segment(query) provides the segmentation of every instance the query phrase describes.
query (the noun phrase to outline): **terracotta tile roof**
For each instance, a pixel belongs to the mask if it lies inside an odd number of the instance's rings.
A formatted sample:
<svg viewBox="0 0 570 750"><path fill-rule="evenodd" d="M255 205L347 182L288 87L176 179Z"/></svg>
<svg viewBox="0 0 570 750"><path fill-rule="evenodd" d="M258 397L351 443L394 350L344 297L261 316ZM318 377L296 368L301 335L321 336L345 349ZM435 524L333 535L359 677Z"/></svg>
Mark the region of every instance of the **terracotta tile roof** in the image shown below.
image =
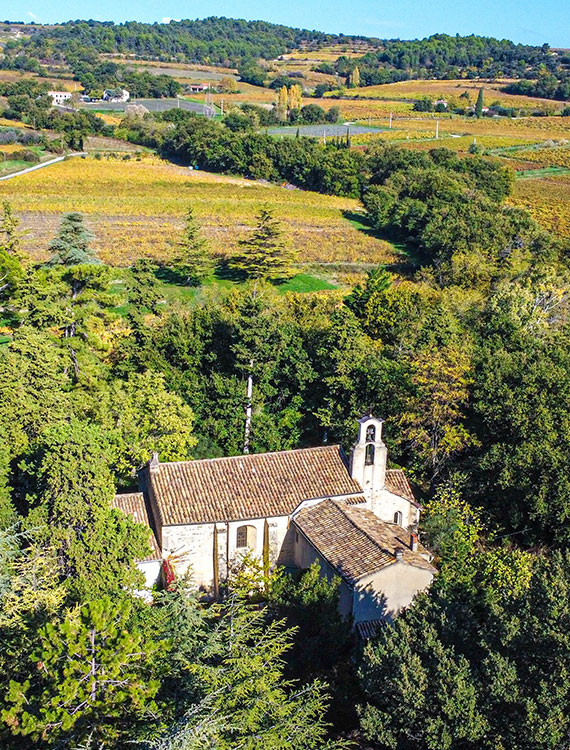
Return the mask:
<svg viewBox="0 0 570 750"><path fill-rule="evenodd" d="M412 552L409 547L409 535L398 525L381 521L370 511L361 507L352 506L344 502L327 499L313 506L301 509L293 518L295 525L326 560L350 585L363 577L376 572L396 562L395 549L399 547L403 550L402 561L416 567L436 571L420 553L429 554L420 544L417 552Z"/></svg>
<svg viewBox="0 0 570 750"><path fill-rule="evenodd" d="M146 525L151 531L151 537L150 542L152 550L151 554L144 559L144 561L162 560L162 556L160 550L156 537L149 522L149 518L143 493L137 492L135 493L116 494L111 504L111 506L121 510L126 514L131 516L135 522Z"/></svg>
<svg viewBox="0 0 570 750"><path fill-rule="evenodd" d="M407 478L403 470L399 469L386 469L385 484L386 489L395 494L408 500L417 507L421 507L415 499Z"/></svg>
<svg viewBox="0 0 570 750"><path fill-rule="evenodd" d="M156 470L146 470L162 525L204 523L290 515L303 500L350 495L361 495L362 488L349 474L344 454L339 445L333 445L287 451L191 461L159 464Z"/></svg>

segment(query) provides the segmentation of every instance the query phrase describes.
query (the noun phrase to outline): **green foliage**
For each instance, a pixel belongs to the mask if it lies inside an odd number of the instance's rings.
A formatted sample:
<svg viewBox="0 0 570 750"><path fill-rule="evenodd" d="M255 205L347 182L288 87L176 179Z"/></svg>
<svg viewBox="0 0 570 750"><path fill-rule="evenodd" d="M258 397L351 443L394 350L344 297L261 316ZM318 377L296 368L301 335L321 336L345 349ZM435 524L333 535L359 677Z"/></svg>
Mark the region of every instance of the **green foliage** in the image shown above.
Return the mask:
<svg viewBox="0 0 570 750"><path fill-rule="evenodd" d="M22 258L20 250L20 234L17 229L19 225L19 221L14 215L10 204L4 200L2 219L0 225L0 299L9 300L15 293L18 286L24 278L24 270L22 264Z"/></svg>
<svg viewBox="0 0 570 750"><path fill-rule="evenodd" d="M143 373L132 373L126 382L116 381L99 405L101 423L108 429L115 446L114 468L119 476L127 478L135 472L136 468L147 462L155 450L162 461L178 461L191 459L191 450L197 442L193 435L194 417L193 411L176 395L168 391L162 374L149 370Z"/></svg>
<svg viewBox="0 0 570 750"><path fill-rule="evenodd" d="M345 303L350 310L357 316L361 317L373 294L386 290L392 284L392 276L381 266L378 267L368 272L364 284L359 282L353 288L349 296L345 299Z"/></svg>
<svg viewBox="0 0 570 750"><path fill-rule="evenodd" d="M242 252L230 259L230 268L242 273L247 279L285 279L295 274L292 266L296 253L287 247L283 239L283 232L280 222L276 219L272 210L268 206L261 209L258 215L258 222L256 227L248 238L240 241Z"/></svg>
<svg viewBox="0 0 570 750"><path fill-rule="evenodd" d="M437 348L433 346L419 351L410 362L413 391L406 400L398 421L402 438L409 446L413 456L412 461L419 472L433 482L453 456L476 444L476 439L462 423L462 408L467 402L469 394L471 363L469 355L466 351L450 346Z"/></svg>
<svg viewBox="0 0 570 750"><path fill-rule="evenodd" d="M212 274L214 267L214 262L208 252L206 240L201 237L199 228L194 217L193 209L189 207L187 212L184 233L173 261L173 266L178 273L185 278L185 284L198 285Z"/></svg>
<svg viewBox="0 0 570 750"><path fill-rule="evenodd" d="M89 246L92 236L84 226L82 214L77 213L69 213L63 217L58 234L52 241L48 247L52 255L47 265L53 266L60 265L69 266L100 263L94 252Z"/></svg>
<svg viewBox="0 0 570 750"><path fill-rule="evenodd" d="M568 729L568 719L563 706L568 699L570 684L567 678L568 656L568 637L565 629L568 618L567 588L568 584L567 554L556 552L551 556L538 556L529 577L526 564L517 567L522 574L517 586L508 585L508 595L496 590L497 577L483 578L467 597L460 581L455 588L433 592L430 597L422 597L394 624L381 629L377 639L365 648L360 674L367 701L362 708L362 726L365 737L395 748L417 748L464 747L491 750L498 748L559 748ZM495 554L491 567L500 559Z"/></svg>
<svg viewBox="0 0 570 750"><path fill-rule="evenodd" d="M383 629L377 641L369 643L365 648L361 670L361 681L368 702L362 710L361 725L366 738L394 750L413 748L429 750L451 749L459 743L464 747L476 747L485 735L486 723L477 706L476 694L468 661L440 642L435 628L424 625L420 642L415 637L413 628L402 617L393 625Z"/></svg>
<svg viewBox="0 0 570 750"><path fill-rule="evenodd" d="M30 657L35 672L23 683L12 681L6 699L10 707L2 713L2 718L15 734L23 735L48 746L53 746L59 741L87 747L115 747L120 737L130 738L139 716L157 709L154 700L160 683L149 676L149 668L159 646L149 641L130 623L131 607L124 601L119 607L109 599L99 599L67 613L62 622L46 624L38 633L39 645Z"/></svg>
<svg viewBox="0 0 570 750"><path fill-rule="evenodd" d="M482 117L483 113L484 99L484 91L482 87L479 91L475 107L475 114L478 118Z"/></svg>
<svg viewBox="0 0 570 750"><path fill-rule="evenodd" d="M28 520L29 526L39 528L39 539L52 546L57 557L60 580L64 582L71 598L80 601L109 593L121 599L125 590L140 584L140 575L134 566L134 560L144 558L148 552L148 530L136 524L121 512L110 507L114 492L114 482L109 467L113 458L109 438L101 428L72 420L54 425L45 431L26 465L32 492L26 500L31 508Z"/></svg>
<svg viewBox="0 0 570 750"><path fill-rule="evenodd" d="M231 599L221 611L218 623L202 645L200 658L188 667L200 683L203 696L163 738L152 745L157 750L190 750L207 747L231 750L240 746L249 750L301 750L339 748L344 744L326 742L325 703L323 685L318 682L299 687L285 680L283 676L283 658L289 647L291 634L278 623L266 624L263 610L249 608L237 599Z"/></svg>

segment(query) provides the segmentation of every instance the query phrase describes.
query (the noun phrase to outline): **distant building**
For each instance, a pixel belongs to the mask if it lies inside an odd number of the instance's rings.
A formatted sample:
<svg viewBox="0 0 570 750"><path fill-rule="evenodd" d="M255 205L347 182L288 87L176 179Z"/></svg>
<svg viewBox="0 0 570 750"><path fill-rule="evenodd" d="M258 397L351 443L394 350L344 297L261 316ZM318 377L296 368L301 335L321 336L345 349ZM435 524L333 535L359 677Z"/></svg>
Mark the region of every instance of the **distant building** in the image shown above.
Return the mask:
<svg viewBox="0 0 570 750"><path fill-rule="evenodd" d="M355 624L392 618L411 602L416 594L429 586L436 572L429 552L418 543L417 528L421 509L402 470L386 468L387 450L382 440L382 421L369 415L359 420L358 438L348 458L338 444L295 450L160 464L157 454L139 473L141 492L116 496L114 504L152 529L153 555L138 564L150 585L159 571L159 561L162 556L172 575L182 575L190 569L195 585L206 594L216 596L219 587L247 552L262 560L267 554L271 564L302 570L318 560L323 577L340 576L340 612L353 617Z"/></svg>
<svg viewBox="0 0 570 750"><path fill-rule="evenodd" d="M48 91L48 95L52 98L52 103L59 106L63 105L71 99L73 93L66 91Z"/></svg>
<svg viewBox="0 0 570 750"><path fill-rule="evenodd" d="M195 93L202 93L210 89L210 85L207 83L199 83L197 84L189 84L189 88L190 92Z"/></svg>
<svg viewBox="0 0 570 750"><path fill-rule="evenodd" d="M129 91L122 89L104 89L102 100L110 102L125 102L129 101L130 97Z"/></svg>

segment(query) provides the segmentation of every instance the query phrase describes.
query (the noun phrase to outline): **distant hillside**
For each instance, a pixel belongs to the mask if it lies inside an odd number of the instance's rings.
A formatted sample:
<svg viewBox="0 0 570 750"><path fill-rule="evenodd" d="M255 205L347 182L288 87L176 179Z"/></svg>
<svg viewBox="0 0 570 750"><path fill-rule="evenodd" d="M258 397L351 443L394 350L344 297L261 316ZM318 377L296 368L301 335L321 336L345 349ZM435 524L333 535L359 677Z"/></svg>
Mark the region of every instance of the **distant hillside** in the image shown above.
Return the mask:
<svg viewBox="0 0 570 750"><path fill-rule="evenodd" d="M123 82L148 93L152 87L151 80L145 80L143 87L132 81L124 67L119 67L104 56L116 54L150 60L238 67L242 80L255 85L267 85L267 73L256 64L261 60L273 60L289 52L301 50L313 55L323 47L336 48L338 52L314 67L314 71L344 79L349 87L369 86L411 79L511 78L532 81L512 89L517 93L563 99L567 96L570 59L564 52L553 52L548 45L530 46L488 37L438 34L419 40L382 40L364 37L337 35L257 21L211 17L200 20L187 20L148 24L133 22L119 23L92 21L72 21L55 26L0 24L0 42L4 42L2 67L44 73L66 65L87 90ZM159 81L159 95L174 95L171 81Z"/></svg>
<svg viewBox="0 0 570 750"><path fill-rule="evenodd" d="M302 47L347 42L360 38L292 28L267 22L211 17L200 20L184 20L150 24L131 22L121 24L93 21L74 21L55 26L36 26L27 28L28 38L17 40L5 50L9 53L19 48L36 58L48 58L58 54L74 58L88 50L98 53L123 53L149 59L186 62L195 62L235 66L245 59L273 59L288 51Z"/></svg>

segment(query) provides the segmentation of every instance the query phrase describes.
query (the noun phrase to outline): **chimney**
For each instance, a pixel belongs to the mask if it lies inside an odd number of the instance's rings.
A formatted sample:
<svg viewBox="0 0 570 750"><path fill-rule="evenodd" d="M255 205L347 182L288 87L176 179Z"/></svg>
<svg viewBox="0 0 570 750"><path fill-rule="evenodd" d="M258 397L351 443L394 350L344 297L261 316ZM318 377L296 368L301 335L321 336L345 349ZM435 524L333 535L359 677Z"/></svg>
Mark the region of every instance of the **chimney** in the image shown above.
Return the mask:
<svg viewBox="0 0 570 750"><path fill-rule="evenodd" d="M159 471L159 466L160 466L158 454L157 452L153 452L151 460L149 462L149 470L151 474L158 473Z"/></svg>
<svg viewBox="0 0 570 750"><path fill-rule="evenodd" d="M410 548L412 552L416 552L418 548L418 534L414 532L412 532L410 536Z"/></svg>
<svg viewBox="0 0 570 750"><path fill-rule="evenodd" d="M395 554L396 561L400 561L403 559L404 549L400 547L396 547L394 551L394 556Z"/></svg>

